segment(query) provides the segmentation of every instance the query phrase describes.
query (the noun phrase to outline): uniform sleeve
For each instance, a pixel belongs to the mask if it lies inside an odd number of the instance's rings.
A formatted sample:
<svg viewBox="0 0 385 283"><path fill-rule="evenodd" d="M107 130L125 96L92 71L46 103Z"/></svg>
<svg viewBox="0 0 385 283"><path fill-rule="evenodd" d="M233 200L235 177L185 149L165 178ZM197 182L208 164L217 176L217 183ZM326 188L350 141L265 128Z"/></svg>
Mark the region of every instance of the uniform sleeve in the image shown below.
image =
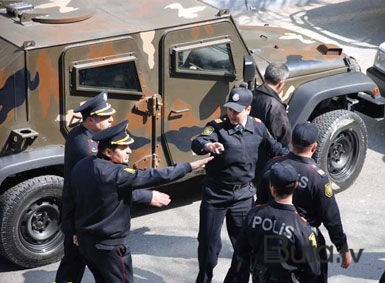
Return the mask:
<svg viewBox="0 0 385 283"><path fill-rule="evenodd" d="M306 224L301 222L299 225L301 231L297 236L296 247L296 251L300 254L295 257L305 259L299 262L299 268L302 272L304 278L300 278L306 282L311 282L314 277L319 276L321 272L320 263L317 257L317 244L315 235L312 231L307 223Z"/></svg>
<svg viewBox="0 0 385 283"><path fill-rule="evenodd" d="M209 152L204 149L204 147L207 143L212 142L216 142L218 141L218 137L217 133L216 124L215 122L209 122L203 130L203 132L196 138L192 141L192 145L191 146L192 151L198 155L203 155L209 153Z"/></svg>
<svg viewBox="0 0 385 283"><path fill-rule="evenodd" d="M346 235L344 233L339 210L336 200L327 176L326 176L318 183L318 187L316 191L316 202L317 210L319 211L322 222L328 231L331 240L336 247L339 252L343 248L348 248Z"/></svg>
<svg viewBox="0 0 385 283"><path fill-rule="evenodd" d="M286 111L281 104L273 103L270 108L266 116L266 126L270 131L273 137L278 141L284 146L288 146L290 142L291 136L291 126L288 119Z"/></svg>
<svg viewBox="0 0 385 283"><path fill-rule="evenodd" d="M151 190L141 189L137 189L139 190L134 190L132 193L132 201L137 203L150 204L152 199L152 192Z"/></svg>
<svg viewBox="0 0 385 283"><path fill-rule="evenodd" d="M127 188L134 189L142 187L147 187L165 183L178 179L182 177L186 174L192 170L190 163L184 163L182 164L176 164L176 165L160 169L153 169L153 168L145 170L136 170L126 167L120 167L116 175L116 181L117 187L122 189Z"/></svg>
<svg viewBox="0 0 385 283"><path fill-rule="evenodd" d="M266 128L267 127L264 127L263 132L264 139L266 148L265 149L269 154L270 152L271 157L282 155L286 155L289 153L289 149L287 147L283 147L281 143L277 142L271 135Z"/></svg>

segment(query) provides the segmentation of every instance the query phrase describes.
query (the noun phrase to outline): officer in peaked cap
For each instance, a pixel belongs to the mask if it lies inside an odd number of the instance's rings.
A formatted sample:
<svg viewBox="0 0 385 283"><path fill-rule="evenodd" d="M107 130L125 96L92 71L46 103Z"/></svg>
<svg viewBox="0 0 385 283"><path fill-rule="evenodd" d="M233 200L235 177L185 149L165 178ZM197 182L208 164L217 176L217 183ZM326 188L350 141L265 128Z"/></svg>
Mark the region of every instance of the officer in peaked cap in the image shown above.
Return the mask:
<svg viewBox="0 0 385 283"><path fill-rule="evenodd" d="M65 148L63 201L62 208L62 229L64 233L64 256L62 259L57 272L55 282L59 283L68 282L76 283L81 282L85 267L85 264L76 245L76 235L74 227L74 220L75 202L73 193L71 189L69 180L71 170L78 161L87 156L96 156L98 149L98 143L92 139L93 134L108 128L112 125L113 119L112 115L116 112L107 101L107 92L103 91L74 110L74 112L80 112L83 118L83 122L72 129L67 137ZM133 191L133 201L160 207L168 204L170 200L168 195L155 190L151 191L142 189Z"/></svg>
<svg viewBox="0 0 385 283"><path fill-rule="evenodd" d="M237 266L242 267L248 266L253 275L253 282L287 283L290 282L312 282L320 273L320 264L317 258L316 249L317 245L314 233L304 219L299 216L292 202L293 192L298 186L298 173L294 167L289 164L276 163L271 169L269 174L270 186L270 191L274 198L270 203L258 206L252 209L247 215L236 250L240 262L246 262ZM233 282L244 283L249 282L248 277L242 276L246 273L238 269L234 278ZM279 252L284 247L285 252Z"/></svg>
<svg viewBox="0 0 385 283"><path fill-rule="evenodd" d="M343 230L339 209L328 176L315 162L311 157L314 153L317 147L318 129L313 123L305 122L296 126L293 131L291 140L292 150L287 156L283 156L269 161L262 173L263 175L261 182L258 186L257 197L258 203L263 203L269 200L269 183L268 181L269 171L274 164L281 163L285 166L289 164L295 168L299 175L299 186L294 192L293 202L300 215L304 217L312 227L316 235L318 246L325 246L325 240L319 228L322 223L328 231L331 240L336 247L341 257L341 267L345 268L349 267L351 260L351 255L348 249L347 238ZM316 282L327 282L327 257L326 248L320 249L319 257L322 259L321 266L321 275Z"/></svg>
<svg viewBox="0 0 385 283"><path fill-rule="evenodd" d="M73 242L76 238L74 227L74 212L75 206L73 193L72 193L69 180L71 170L78 161L87 156L92 155L96 155L98 147L96 142L92 139L92 135L97 132L107 128L111 126L113 121L112 115L116 112L107 101L107 91L104 91L73 110L77 113L81 112L83 120L82 123L72 129L67 136L65 145L64 166L64 183L62 201L62 223L61 228L64 234L64 256L62 259L57 272L55 282L60 283L69 282L80 283L84 273L85 265L84 261L79 253L78 248Z"/></svg>
<svg viewBox="0 0 385 283"><path fill-rule="evenodd" d="M71 186L74 190L75 200L75 226L80 252L84 257L97 282L133 282L133 276L131 256L127 243L127 238L130 228L130 212L133 191L140 187L148 187L179 179L192 170L199 168L205 165L212 158L207 158L189 163L179 164L161 169L135 170L127 166L131 152L129 145L134 142L126 130L128 121L124 121L116 125L93 135L93 140L99 142L97 156L90 156L82 159L75 165L71 173Z"/></svg>
<svg viewBox="0 0 385 283"><path fill-rule="evenodd" d="M249 117L252 99L252 92L245 88L234 88L230 93L228 101L224 105L227 115L208 123L201 134L192 143L192 150L199 155L210 153L215 159L206 166L207 177L203 189L203 197L200 208L200 219L198 239L199 244L198 249L199 272L196 282L212 282L213 270L216 265L221 246L220 232L224 220L226 217L227 228L233 247L236 246L237 240L244 218L253 205L255 189L250 182L255 176L255 169L258 162L258 152L262 150L273 156L288 152L282 146L271 137L263 123L258 119ZM233 257L232 264L224 282L230 282L232 278L232 269L238 265L237 258Z"/></svg>

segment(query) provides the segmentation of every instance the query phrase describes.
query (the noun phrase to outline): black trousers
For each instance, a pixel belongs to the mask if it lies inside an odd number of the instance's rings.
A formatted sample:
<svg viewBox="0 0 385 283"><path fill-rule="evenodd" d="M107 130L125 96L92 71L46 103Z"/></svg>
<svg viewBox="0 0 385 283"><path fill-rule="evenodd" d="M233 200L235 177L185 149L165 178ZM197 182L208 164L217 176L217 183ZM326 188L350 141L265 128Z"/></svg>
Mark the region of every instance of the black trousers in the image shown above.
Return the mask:
<svg viewBox="0 0 385 283"><path fill-rule="evenodd" d="M327 249L325 248L321 249L319 249L319 258L321 261L321 274L316 282L321 283L327 283L328 279L328 270L327 253ZM317 227L316 229L317 234L316 232L317 245L318 247L323 246L325 247L326 243L325 239L321 232Z"/></svg>
<svg viewBox="0 0 385 283"><path fill-rule="evenodd" d="M214 268L217 264L218 257L222 246L220 235L224 219L226 218L227 229L233 248L236 246L238 237L247 214L254 204L253 197L244 200L229 202L222 204L213 204L208 200L203 200L200 207L200 218L198 240L198 251L199 271L196 282L211 282ZM232 265L237 266L238 262L237 258L233 254ZM232 268L231 267L226 277L225 282L231 279L231 272Z"/></svg>
<svg viewBox="0 0 385 283"><path fill-rule="evenodd" d="M86 265L84 260L80 253L78 246L73 244L73 238L72 234L65 234L64 241L64 256L61 261L58 269L56 274L55 283L66 283L70 282L75 283L80 283L82 279Z"/></svg>
<svg viewBox="0 0 385 283"><path fill-rule="evenodd" d="M130 250L126 244L118 245L102 245L94 242L86 237L78 237L80 252L84 257L88 266L94 277L96 283L113 283L117 282L122 283L129 283L133 282L133 275L132 260Z"/></svg>

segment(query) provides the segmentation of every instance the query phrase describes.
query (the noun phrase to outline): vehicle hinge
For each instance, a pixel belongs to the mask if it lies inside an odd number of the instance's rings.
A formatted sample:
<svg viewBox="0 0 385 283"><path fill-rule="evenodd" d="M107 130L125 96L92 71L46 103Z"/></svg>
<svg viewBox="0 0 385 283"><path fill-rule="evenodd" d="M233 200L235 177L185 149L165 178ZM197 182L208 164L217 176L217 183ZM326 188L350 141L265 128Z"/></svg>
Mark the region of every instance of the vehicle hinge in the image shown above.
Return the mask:
<svg viewBox="0 0 385 283"><path fill-rule="evenodd" d="M154 117L160 115L161 106L163 105L162 102L161 96L158 94L154 94L149 98L148 99L148 111L149 115Z"/></svg>
<svg viewBox="0 0 385 283"><path fill-rule="evenodd" d="M151 168L158 168L160 163L160 161L159 156L155 153L151 154L153 155L147 155L143 157L133 164L133 167L136 169L141 169L143 170Z"/></svg>

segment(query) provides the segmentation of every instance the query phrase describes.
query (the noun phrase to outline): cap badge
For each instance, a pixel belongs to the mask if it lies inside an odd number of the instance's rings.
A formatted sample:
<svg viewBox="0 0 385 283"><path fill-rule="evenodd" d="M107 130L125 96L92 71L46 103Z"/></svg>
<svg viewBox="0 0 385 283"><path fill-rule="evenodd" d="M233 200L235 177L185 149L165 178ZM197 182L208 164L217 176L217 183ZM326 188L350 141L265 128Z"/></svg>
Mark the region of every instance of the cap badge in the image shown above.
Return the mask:
<svg viewBox="0 0 385 283"><path fill-rule="evenodd" d="M239 101L240 97L239 98L239 94L235 93L232 98L232 100L236 102Z"/></svg>

